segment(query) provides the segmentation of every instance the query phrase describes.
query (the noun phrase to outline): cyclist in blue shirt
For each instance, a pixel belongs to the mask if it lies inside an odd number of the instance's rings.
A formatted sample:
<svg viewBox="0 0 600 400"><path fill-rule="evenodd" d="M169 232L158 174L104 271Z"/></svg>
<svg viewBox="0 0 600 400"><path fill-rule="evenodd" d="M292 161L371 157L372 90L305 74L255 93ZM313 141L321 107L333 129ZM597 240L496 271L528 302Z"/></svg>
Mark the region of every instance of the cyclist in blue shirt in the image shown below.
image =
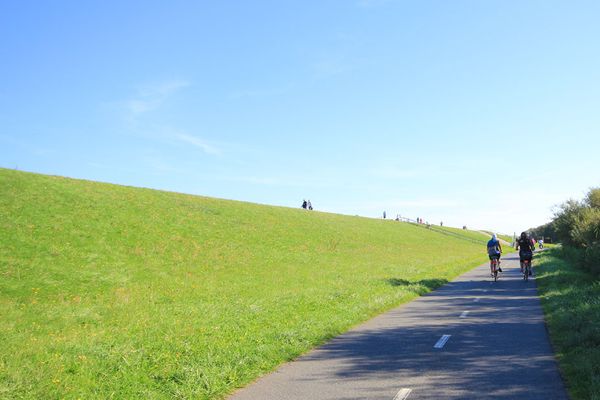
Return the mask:
<svg viewBox="0 0 600 400"><path fill-rule="evenodd" d="M501 245L498 239L496 234L494 233L490 239L487 244L487 249L490 261L490 269L493 276L493 269L492 260L497 258L499 266L500 262L500 258L502 251ZM499 272L502 272L502 268L498 267Z"/></svg>

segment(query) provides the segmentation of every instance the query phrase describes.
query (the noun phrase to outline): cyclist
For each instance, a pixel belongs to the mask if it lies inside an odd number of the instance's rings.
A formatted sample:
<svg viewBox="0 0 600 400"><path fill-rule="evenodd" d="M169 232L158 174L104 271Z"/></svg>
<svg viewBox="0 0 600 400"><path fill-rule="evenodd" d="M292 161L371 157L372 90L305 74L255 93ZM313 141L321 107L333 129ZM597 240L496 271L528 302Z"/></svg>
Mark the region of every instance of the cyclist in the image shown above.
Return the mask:
<svg viewBox="0 0 600 400"><path fill-rule="evenodd" d="M498 239L496 234L494 233L490 239L487 244L487 249L490 261L490 270L493 277L493 261L494 259L498 260L498 267L500 262L500 258L502 251L501 245ZM502 270L499 266L498 269L500 273Z"/></svg>
<svg viewBox="0 0 600 400"><path fill-rule="evenodd" d="M521 273L523 273L524 265L524 261L528 260L531 266L531 262L535 248L531 241L528 237L526 232L522 232L520 237L517 241L516 249L519 250L520 263ZM530 268L529 275L533 274L532 273Z"/></svg>

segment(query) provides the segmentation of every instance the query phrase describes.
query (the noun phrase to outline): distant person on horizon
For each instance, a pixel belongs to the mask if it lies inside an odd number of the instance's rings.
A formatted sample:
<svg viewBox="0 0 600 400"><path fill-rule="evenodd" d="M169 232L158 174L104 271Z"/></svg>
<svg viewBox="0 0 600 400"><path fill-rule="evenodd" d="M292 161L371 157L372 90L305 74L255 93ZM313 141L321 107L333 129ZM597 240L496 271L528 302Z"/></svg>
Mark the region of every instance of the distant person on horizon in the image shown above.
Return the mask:
<svg viewBox="0 0 600 400"><path fill-rule="evenodd" d="M443 227L443 221L441 221L440 224L441 227Z"/></svg>
<svg viewBox="0 0 600 400"><path fill-rule="evenodd" d="M313 210L312 204L310 200L307 201L308 210Z"/></svg>
<svg viewBox="0 0 600 400"><path fill-rule="evenodd" d="M497 258L499 266L500 263L500 259L502 251L501 245L498 239L496 234L494 233L490 239L487 244L487 250L490 261L490 269L493 276L493 268L492 261ZM502 269L499 267L499 272L502 272Z"/></svg>
<svg viewBox="0 0 600 400"><path fill-rule="evenodd" d="M383 219L386 219L386 211L384 211L383 214Z"/></svg>
<svg viewBox="0 0 600 400"><path fill-rule="evenodd" d="M304 209L307 209L307 204L308 204L306 200L303 200L302 206L300 206Z"/></svg>

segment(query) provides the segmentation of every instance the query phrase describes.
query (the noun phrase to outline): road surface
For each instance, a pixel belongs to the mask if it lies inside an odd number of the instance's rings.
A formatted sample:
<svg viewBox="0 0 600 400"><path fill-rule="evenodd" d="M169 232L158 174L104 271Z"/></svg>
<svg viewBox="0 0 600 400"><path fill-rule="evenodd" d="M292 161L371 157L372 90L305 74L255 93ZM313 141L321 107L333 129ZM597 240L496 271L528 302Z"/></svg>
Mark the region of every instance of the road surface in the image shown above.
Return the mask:
<svg viewBox="0 0 600 400"><path fill-rule="evenodd" d="M498 282L491 282L488 265L480 266L431 293L379 316L336 338L233 394L229 400L322 400L371 399L375 400L458 399L568 399L550 344L534 280L524 282L520 273L517 255L508 255L501 263L504 271Z"/></svg>

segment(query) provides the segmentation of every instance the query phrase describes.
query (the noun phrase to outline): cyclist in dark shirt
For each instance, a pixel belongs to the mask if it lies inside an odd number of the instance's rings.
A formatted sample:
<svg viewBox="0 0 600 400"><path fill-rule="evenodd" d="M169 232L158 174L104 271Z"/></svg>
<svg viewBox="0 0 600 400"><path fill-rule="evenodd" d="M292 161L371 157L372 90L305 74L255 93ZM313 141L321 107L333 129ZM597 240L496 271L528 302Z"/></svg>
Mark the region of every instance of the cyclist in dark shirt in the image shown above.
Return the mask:
<svg viewBox="0 0 600 400"><path fill-rule="evenodd" d="M528 237L526 232L522 232L520 237L517 241L516 249L519 250L521 272L523 272L524 265L524 261L528 260L531 266L531 261L533 256L534 246L531 241ZM531 270L530 273L531 275Z"/></svg>

